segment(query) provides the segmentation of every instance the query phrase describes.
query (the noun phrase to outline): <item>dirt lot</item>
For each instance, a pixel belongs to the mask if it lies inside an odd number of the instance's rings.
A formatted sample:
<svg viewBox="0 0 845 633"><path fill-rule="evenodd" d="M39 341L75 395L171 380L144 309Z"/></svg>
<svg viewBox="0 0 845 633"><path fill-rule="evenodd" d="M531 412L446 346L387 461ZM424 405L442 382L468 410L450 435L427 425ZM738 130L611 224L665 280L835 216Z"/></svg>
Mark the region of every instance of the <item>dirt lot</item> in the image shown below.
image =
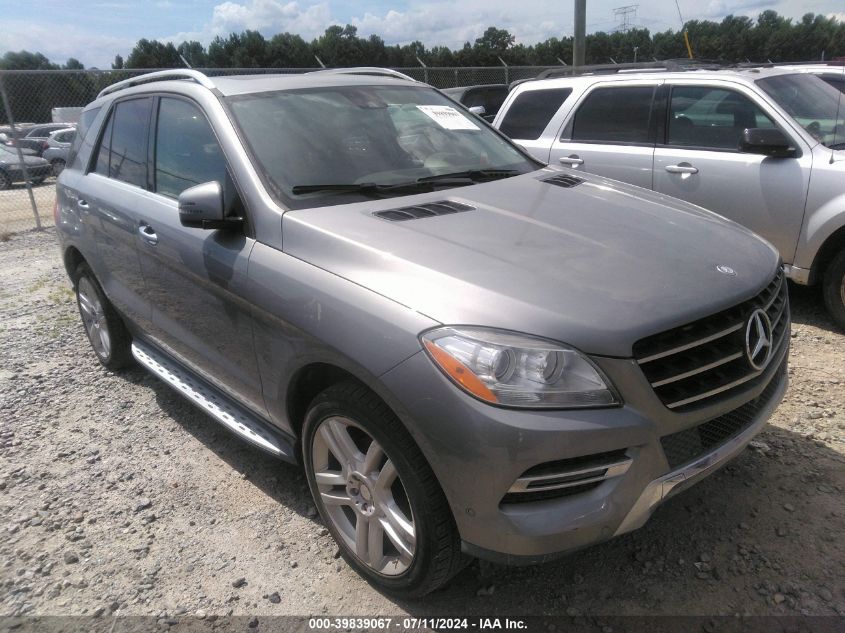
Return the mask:
<svg viewBox="0 0 845 633"><path fill-rule="evenodd" d="M277 462L233 438L156 379L137 369L117 375L100 368L88 347L51 231L18 235L0 245L0 506L0 614L145 614L165 618L186 614L412 614L719 615L845 615L845 335L834 330L814 291L793 287L793 345L788 396L756 444L724 470L664 505L642 530L543 566L514 569L472 564L445 589L418 602L396 602L374 591L335 556L336 548L318 521L299 469Z"/></svg>

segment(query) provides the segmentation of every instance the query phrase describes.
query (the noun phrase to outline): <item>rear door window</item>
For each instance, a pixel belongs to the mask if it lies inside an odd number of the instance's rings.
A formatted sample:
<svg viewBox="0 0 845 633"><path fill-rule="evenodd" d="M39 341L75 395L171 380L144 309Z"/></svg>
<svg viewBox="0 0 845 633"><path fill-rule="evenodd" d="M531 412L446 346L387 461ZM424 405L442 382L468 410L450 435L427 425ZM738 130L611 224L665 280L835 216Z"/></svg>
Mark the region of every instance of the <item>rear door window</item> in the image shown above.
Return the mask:
<svg viewBox="0 0 845 633"><path fill-rule="evenodd" d="M120 102L116 105L113 115L113 126L109 164L109 177L140 187L146 187L147 177L147 147L152 98L141 98Z"/></svg>
<svg viewBox="0 0 845 633"><path fill-rule="evenodd" d="M578 109L573 120L571 137L572 141L628 144L654 144L652 112L656 86L632 86L630 87L612 87L595 89L587 96Z"/></svg>
<svg viewBox="0 0 845 633"><path fill-rule="evenodd" d="M514 100L505 114L500 126L500 131L509 137L514 139L535 140L540 137L554 115L572 92L572 88L556 88L552 89L530 90L521 93Z"/></svg>

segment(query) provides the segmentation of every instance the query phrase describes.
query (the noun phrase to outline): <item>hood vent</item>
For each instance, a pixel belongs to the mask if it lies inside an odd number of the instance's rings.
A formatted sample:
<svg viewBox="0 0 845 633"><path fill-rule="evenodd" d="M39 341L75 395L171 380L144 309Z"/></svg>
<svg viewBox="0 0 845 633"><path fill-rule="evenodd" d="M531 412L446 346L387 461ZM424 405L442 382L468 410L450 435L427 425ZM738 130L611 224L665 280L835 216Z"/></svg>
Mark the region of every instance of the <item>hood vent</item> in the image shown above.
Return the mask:
<svg viewBox="0 0 845 633"><path fill-rule="evenodd" d="M444 215L473 210L476 207L456 202L447 200L441 201L376 212L372 215L391 221L403 221L419 219Z"/></svg>
<svg viewBox="0 0 845 633"><path fill-rule="evenodd" d="M584 182L584 180L578 177L565 174L559 174L544 180L544 182L567 188L572 188Z"/></svg>

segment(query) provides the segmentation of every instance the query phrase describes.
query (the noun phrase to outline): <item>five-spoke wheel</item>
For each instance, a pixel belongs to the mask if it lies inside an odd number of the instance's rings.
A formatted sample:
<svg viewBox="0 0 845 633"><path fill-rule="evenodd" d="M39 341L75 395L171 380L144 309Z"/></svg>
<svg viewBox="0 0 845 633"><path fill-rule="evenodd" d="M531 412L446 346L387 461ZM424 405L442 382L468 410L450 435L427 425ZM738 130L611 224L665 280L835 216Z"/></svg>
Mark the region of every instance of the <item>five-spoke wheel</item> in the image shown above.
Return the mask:
<svg viewBox="0 0 845 633"><path fill-rule="evenodd" d="M444 584L460 569L465 560L460 552L460 543L449 507L433 473L413 440L393 413L375 394L357 381L337 383L317 396L308 410L302 435L304 460L310 488L324 522L339 545L344 558L366 578L384 590L401 592L405 595L423 595Z"/></svg>

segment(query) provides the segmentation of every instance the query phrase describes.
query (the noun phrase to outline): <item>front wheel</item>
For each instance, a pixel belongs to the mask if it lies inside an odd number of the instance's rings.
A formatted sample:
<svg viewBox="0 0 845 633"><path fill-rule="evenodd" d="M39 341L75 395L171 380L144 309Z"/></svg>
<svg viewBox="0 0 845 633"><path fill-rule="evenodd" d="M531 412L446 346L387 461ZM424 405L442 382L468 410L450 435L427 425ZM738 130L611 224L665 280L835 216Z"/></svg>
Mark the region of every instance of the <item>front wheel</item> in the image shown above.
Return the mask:
<svg viewBox="0 0 845 633"><path fill-rule="evenodd" d="M79 310L88 339L99 361L108 369L117 370L132 363L131 348L131 337L121 318L106 297L88 264L83 262L75 270L73 280Z"/></svg>
<svg viewBox="0 0 845 633"><path fill-rule="evenodd" d="M838 327L845 329L845 248L843 248L833 259L826 268L823 280L823 294L826 306L831 316Z"/></svg>
<svg viewBox="0 0 845 633"><path fill-rule="evenodd" d="M315 398L307 414L303 432L303 455L309 486L323 521L338 544L343 557L360 574L379 589L411 597L424 595L445 584L462 566L465 560L460 551L460 542L450 509L434 475L412 438L387 406L363 385L350 381L331 386Z"/></svg>

